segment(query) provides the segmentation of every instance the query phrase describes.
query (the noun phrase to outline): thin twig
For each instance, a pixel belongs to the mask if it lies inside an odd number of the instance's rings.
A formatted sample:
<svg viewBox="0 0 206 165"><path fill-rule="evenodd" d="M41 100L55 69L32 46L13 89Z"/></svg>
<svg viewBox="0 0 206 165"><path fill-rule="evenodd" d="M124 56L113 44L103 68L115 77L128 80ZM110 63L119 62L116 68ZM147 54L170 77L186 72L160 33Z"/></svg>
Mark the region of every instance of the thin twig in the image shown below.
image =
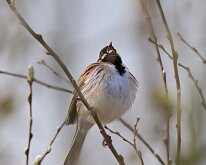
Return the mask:
<svg viewBox="0 0 206 165"><path fill-rule="evenodd" d="M64 88L53 85L51 85L47 83L42 81L35 78L33 78L33 82L37 83L38 84L46 87L52 89L64 92L71 93L72 93L72 91ZM27 76L22 74L12 73L13 72L4 71L0 70L0 74L3 74L16 77L18 78L27 79Z"/></svg>
<svg viewBox="0 0 206 165"><path fill-rule="evenodd" d="M118 136L124 141L128 143L129 145L133 146L133 143L128 140L117 131L115 131L111 130L108 126L104 126L105 128L106 129L110 131L112 133Z"/></svg>
<svg viewBox="0 0 206 165"><path fill-rule="evenodd" d="M171 165L172 163L171 159L170 158L170 117L171 115L167 109L165 109L166 113L164 115L164 126L163 128L164 132L163 141L166 149L167 161L167 165Z"/></svg>
<svg viewBox="0 0 206 165"><path fill-rule="evenodd" d="M166 50L162 44L158 43L157 43L150 37L148 37L148 41L159 47L167 56L168 54L168 56L172 61L173 58L171 54Z"/></svg>
<svg viewBox="0 0 206 165"><path fill-rule="evenodd" d="M137 149L136 143L136 139L135 136L136 138L136 133L135 132L136 132L138 131L134 131L134 137L133 142L133 143L128 140L117 131L114 131L109 128L106 126L105 125L105 129L109 130L110 132L118 136L124 141L128 143L134 150L137 156L141 163L141 165L144 165L144 160L143 162L141 151Z"/></svg>
<svg viewBox="0 0 206 165"><path fill-rule="evenodd" d="M155 34L153 26L150 15L149 14L149 13L145 4L145 1L141 0L140 1L141 5L144 13L147 24L149 28L150 34L151 32L151 37L148 38L150 38L154 41L157 54L157 62L159 63L162 75L162 79L164 83L164 87L167 94L168 93L167 84L166 75L166 71L165 73L161 57L159 48L157 38Z"/></svg>
<svg viewBox="0 0 206 165"><path fill-rule="evenodd" d="M66 78L62 76L58 73L50 66L43 60L38 60L37 63L44 66L48 69L56 76L62 80L67 83L69 82Z"/></svg>
<svg viewBox="0 0 206 165"><path fill-rule="evenodd" d="M58 73L50 66L43 60L37 61L38 64L41 64L47 68L56 76L62 80L67 83L73 88L73 87L70 81L69 82L67 78L66 80L66 78L62 76Z"/></svg>
<svg viewBox="0 0 206 165"><path fill-rule="evenodd" d="M82 93L75 80L69 71L66 66L60 58L47 43L46 43L41 34L38 34L34 32L34 31L28 24L25 20L20 14L16 8L14 2L9 1L11 0L6 0L6 1L11 9L17 17L23 26L25 28L26 28L31 35L47 50L47 55L51 55L56 61L60 66L72 84L80 99L88 110L95 121L100 131L100 132L104 138L110 150L113 154L116 159L119 163L119 164L124 165L124 159L122 155L119 155L113 145L111 140L107 134L96 113L95 109L90 106L84 97Z"/></svg>
<svg viewBox="0 0 206 165"><path fill-rule="evenodd" d="M171 49L173 58L173 66L175 79L176 85L177 104L177 108L176 112L177 112L176 116L177 124L176 122L177 136L177 140L176 157L176 165L179 165L180 161L181 145L181 89L179 77L178 68L177 59L178 61L178 55L175 49L175 48L172 36L166 19L161 4L159 0L156 0L157 6L158 6L161 17L166 31L167 33L167 38L170 44Z"/></svg>
<svg viewBox="0 0 206 165"><path fill-rule="evenodd" d="M32 115L32 97L33 93L32 92L32 88L34 73L33 67L30 65L29 64L28 70L27 83L28 81L30 91L29 94L28 98L29 108L29 127L28 138L28 142L27 146L25 150L26 159L26 163L24 164L28 165L29 163L29 157L31 142L33 136L32 131L33 116Z"/></svg>
<svg viewBox="0 0 206 165"><path fill-rule="evenodd" d="M193 83L195 86L201 98L201 104L205 111L206 111L206 104L203 94L202 90L199 86L198 84L198 80L196 80L191 72L189 67L182 65L184 64L178 63L178 65L187 71L188 75L188 76L193 82Z"/></svg>
<svg viewBox="0 0 206 165"><path fill-rule="evenodd" d="M35 163L37 164L35 165L40 165L44 158L51 152L52 146L58 135L64 126L65 124L65 119L62 124L61 124L59 128L58 126L56 132L54 136L49 144L49 145L43 155L44 156L41 156L37 158Z"/></svg>
<svg viewBox="0 0 206 165"><path fill-rule="evenodd" d="M159 154L154 151L154 150L149 144L142 136L141 134L137 132L136 135L141 142L145 145L154 156L156 159L157 157L157 159L162 165L166 165L163 160L159 155ZM132 126L131 125L121 118L118 120L129 130L133 133L134 133L134 130Z"/></svg>
<svg viewBox="0 0 206 165"><path fill-rule="evenodd" d="M134 130L133 143L133 147L140 160L141 164L142 165L144 165L144 161L143 160L141 151L137 149L136 139L137 133L138 132L137 129L137 125L139 122L140 118L138 117L137 116L136 123L134 125Z"/></svg>
<svg viewBox="0 0 206 165"><path fill-rule="evenodd" d="M195 52L200 59L201 59L204 64L206 64L206 60L203 55L201 55L197 49L189 44L182 36L180 33L177 33L177 34L182 42L186 44L191 50Z"/></svg>
<svg viewBox="0 0 206 165"><path fill-rule="evenodd" d="M154 44L156 49L157 55L157 62L159 63L162 75L162 79L164 84L164 88L167 101L168 99L168 94L167 81L166 72L165 72L161 57L159 48L162 49L172 60L172 57L164 48L161 44L158 44L157 37L156 37L152 22L151 18L144 0L140 0L141 5L144 13L147 24L147 25L149 28L150 34L151 32L151 37L148 38L148 40ZM168 114L165 119L165 123L164 135L163 141L165 145L167 158L167 165L169 165L171 164L170 157L170 133L169 135L170 124L169 119L170 121L170 115Z"/></svg>

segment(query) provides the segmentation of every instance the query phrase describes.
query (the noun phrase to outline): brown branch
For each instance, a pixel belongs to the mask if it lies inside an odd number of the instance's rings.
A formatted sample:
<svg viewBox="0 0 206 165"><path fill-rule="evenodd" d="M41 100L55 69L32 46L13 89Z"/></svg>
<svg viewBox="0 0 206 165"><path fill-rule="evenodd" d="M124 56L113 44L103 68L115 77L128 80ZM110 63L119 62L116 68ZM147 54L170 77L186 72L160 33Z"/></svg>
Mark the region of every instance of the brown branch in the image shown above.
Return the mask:
<svg viewBox="0 0 206 165"><path fill-rule="evenodd" d="M54 136L49 144L49 145L46 150L44 154L42 155L44 156L37 156L35 160L35 165L40 165L44 158L51 152L52 146L58 135L64 126L65 124L65 120L60 126L59 128L58 126L56 132Z"/></svg>
<svg viewBox="0 0 206 165"><path fill-rule="evenodd" d="M37 83L38 84L54 90L62 91L63 92L72 93L72 91L64 88L53 85L51 85L47 83L42 81L35 78L33 78L33 82ZM27 79L27 76L23 75L24 74L19 74L6 71L4 71L0 70L0 74L3 74L16 77L18 78Z"/></svg>
<svg viewBox="0 0 206 165"><path fill-rule="evenodd" d="M139 140L145 145L154 156L162 165L166 165L163 160L159 155L159 154L155 152L155 151L149 144L142 136L140 133L136 132L136 135ZM118 120L129 130L133 133L134 133L134 130L132 126L124 120L121 118Z"/></svg>
<svg viewBox="0 0 206 165"><path fill-rule="evenodd" d="M32 92L32 88L34 73L33 66L29 65L28 70L27 83L28 81L30 91L29 94L28 98L29 108L29 127L28 138L28 142L27 146L25 150L26 159L26 163L24 164L28 165L29 163L29 157L31 142L33 136L32 131L33 118L32 113L32 97L33 93Z"/></svg>
<svg viewBox="0 0 206 165"><path fill-rule="evenodd" d="M73 89L73 87L70 81L69 81L64 77L62 76L58 73L50 66L43 60L37 61L38 64L41 64L47 68L56 76L64 81L64 82L69 83L69 84Z"/></svg>
<svg viewBox="0 0 206 165"><path fill-rule="evenodd" d="M168 54L168 56L172 61L173 59L173 58L171 54L166 50L162 44L158 43L157 43L150 37L148 37L148 41L159 47L167 56Z"/></svg>
<svg viewBox="0 0 206 165"><path fill-rule="evenodd" d="M192 73L191 72L189 67L182 65L184 64L178 63L178 65L187 71L188 75L188 76L193 82L193 83L195 86L201 98L201 104L205 111L206 111L206 104L203 94L202 90L199 86L198 84L198 80L195 80L195 79Z"/></svg>
<svg viewBox="0 0 206 165"><path fill-rule="evenodd" d="M177 33L177 34L182 42L188 46L191 50L195 52L200 59L201 59L204 64L206 64L206 59L202 56L204 55L201 55L197 49L189 44L182 36L180 33Z"/></svg>
<svg viewBox="0 0 206 165"><path fill-rule="evenodd" d="M141 165L144 165L144 160L143 162L141 151L137 149L136 140L136 134L137 130L136 130L136 126L135 129L136 131L135 130L134 132L134 136L133 143L128 140L117 131L114 131L109 128L106 126L105 125L105 129L109 130L110 132L118 136L124 141L128 143L134 150L137 156L140 161ZM137 122L139 121L138 119L135 125L137 126Z"/></svg>
<svg viewBox="0 0 206 165"><path fill-rule="evenodd" d="M118 162L120 163L118 164L125 165L123 156L118 154L116 150L112 144L112 142L110 138L107 137L109 137L106 132L97 115L94 109L95 108L90 107L90 106L84 97L75 80L63 62L59 57L53 50L44 40L42 36L42 35L35 33L34 31L28 24L24 19L19 13L15 6L14 2L9 1L11 0L6 0L6 1L11 9L17 17L23 26L25 28L26 28L31 35L47 50L47 55L51 55L56 61L60 66L72 84L80 99L88 110L95 121L100 131L100 132L104 138L109 148ZM108 140L109 138L110 140Z"/></svg>
<svg viewBox="0 0 206 165"><path fill-rule="evenodd" d="M134 125L134 130L133 143L133 147L140 160L141 164L142 165L144 165L144 161L143 160L141 151L137 149L136 138L138 130L137 132L137 126L139 122L140 118L138 117L137 116L136 123Z"/></svg>
<svg viewBox="0 0 206 165"><path fill-rule="evenodd" d="M44 66L48 69L56 76L62 80L67 83L69 82L66 78L62 76L58 73L50 66L43 60L38 60L37 63Z"/></svg>
<svg viewBox="0 0 206 165"><path fill-rule="evenodd" d="M167 94L168 92L167 86L166 75L166 71L165 73L164 69L160 53L158 44L156 43L158 43L157 38L155 34L151 19L151 18L148 11L144 0L140 0L141 5L144 13L147 24L149 28L149 32L150 30L152 40L154 41L157 54L157 62L159 63L162 75L163 83L164 81L164 87Z"/></svg>
<svg viewBox="0 0 206 165"><path fill-rule="evenodd" d="M104 126L105 128L106 129L110 131L112 133L118 136L124 141L128 143L129 145L133 146L133 143L128 140L124 137L117 131L115 131L111 130L108 126Z"/></svg>
<svg viewBox="0 0 206 165"><path fill-rule="evenodd" d="M173 66L175 79L176 85L177 104L177 108L176 112L177 114L176 118L177 122L176 124L177 134L177 140L176 157L176 165L179 165L180 161L181 145L181 89L179 77L178 68L177 59L178 61L178 55L175 49L175 48L172 36L166 19L161 4L159 0L156 0L157 6L158 6L161 17L166 31L167 33L167 38L170 44L171 49L173 58Z"/></svg>
<svg viewBox="0 0 206 165"><path fill-rule="evenodd" d="M165 123L163 128L164 132L163 141L164 144L166 149L167 161L167 165L171 165L172 163L172 161L170 159L170 118L171 114L169 113L167 109L165 109L166 112L164 118L164 123Z"/></svg>
<svg viewBox="0 0 206 165"><path fill-rule="evenodd" d="M157 62L159 63L162 75L162 79L164 84L165 94L168 101L168 92L167 83L166 72L165 72L161 58L160 51L159 49L162 49L172 60L172 57L164 48L161 44L158 44L157 37L156 37L152 22L151 18L144 0L140 0L141 6L143 10L147 24L147 25L149 28L150 34L152 36L147 39L154 44L156 49L157 55ZM169 135L170 124L169 119L170 121L170 115L168 114L165 119L164 137L163 143L164 141L166 151L167 159L167 165L169 165L171 164L170 157L170 133Z"/></svg>

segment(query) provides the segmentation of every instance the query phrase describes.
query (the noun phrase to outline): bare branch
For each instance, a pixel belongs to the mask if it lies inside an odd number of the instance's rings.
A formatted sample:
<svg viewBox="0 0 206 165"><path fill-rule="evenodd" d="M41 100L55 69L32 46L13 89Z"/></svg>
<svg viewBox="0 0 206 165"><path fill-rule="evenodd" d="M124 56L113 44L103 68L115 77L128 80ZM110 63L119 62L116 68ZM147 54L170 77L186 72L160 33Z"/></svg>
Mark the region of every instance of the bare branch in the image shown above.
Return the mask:
<svg viewBox="0 0 206 165"><path fill-rule="evenodd" d="M166 112L164 118L164 125L163 129L164 133L163 138L163 142L165 146L166 150L167 158L167 165L171 165L172 163L172 159L171 161L169 154L170 156L170 118L171 114L167 112ZM165 110L167 111L169 110Z"/></svg>
<svg viewBox="0 0 206 165"><path fill-rule="evenodd" d="M201 55L197 49L189 44L182 36L180 33L177 33L177 34L182 42L188 46L191 50L193 50L202 61L205 65L206 63L206 59L202 56L204 55Z"/></svg>
<svg viewBox="0 0 206 165"><path fill-rule="evenodd" d="M148 41L154 44L160 48L167 56L168 54L168 56L172 61L173 58L171 54L166 50L162 44L158 43L157 43L150 37L148 37Z"/></svg>
<svg viewBox="0 0 206 165"><path fill-rule="evenodd" d="M33 78L33 82L37 83L38 84L46 87L52 89L64 92L71 93L72 93L72 91L64 88L53 85L51 85L47 83L42 81L35 78ZM27 79L27 76L23 75L24 74L19 74L6 71L4 71L0 70L0 74L3 74L16 77L18 78Z"/></svg>
<svg viewBox="0 0 206 165"><path fill-rule="evenodd" d="M157 54L157 62L159 63L162 75L162 79L164 83L165 94L168 101L168 92L167 83L166 72L165 72L161 58L160 52L159 48L163 50L169 57L171 59L173 58L164 48L161 44L158 44L157 37L156 37L152 22L150 15L147 9L146 2L144 0L140 0L141 5L145 16L146 22L147 20L147 25L149 28L150 33L151 37L148 37L148 40L154 44L156 48ZM169 122L170 116L169 114L166 118L165 122L164 137L164 142L166 150L167 160L167 164L169 165L171 164L170 157L170 136L169 132L170 126Z"/></svg>
<svg viewBox="0 0 206 165"><path fill-rule="evenodd" d="M38 60L37 63L44 66L50 70L53 74L62 80L67 83L69 82L66 78L62 76L58 73L51 67L43 60Z"/></svg>
<svg viewBox="0 0 206 165"><path fill-rule="evenodd" d="M118 132L116 131L111 130L111 129L106 126L105 125L105 129L109 130L110 132L118 136L124 141L128 143L134 150L137 156L140 161L141 165L144 165L144 162L142 156L141 151L137 149L136 142L136 137L135 139L136 135L136 133L137 131L135 126L134 132L134 136L133 143L128 140ZM139 120L139 117L135 125L137 126L137 124Z"/></svg>
<svg viewBox="0 0 206 165"><path fill-rule="evenodd" d="M159 154L154 151L154 150L149 144L142 136L142 135L137 132L136 131L136 135L139 140L145 145L154 156L156 159L157 157L157 159L162 165L166 165L165 164L163 160L159 155ZM133 133L135 132L132 126L126 122L126 121L121 118L118 120L129 130Z"/></svg>
<svg viewBox="0 0 206 165"><path fill-rule="evenodd" d="M28 138L28 142L27 146L25 150L26 159L26 163L24 164L28 165L29 163L29 157L31 142L33 136L32 131L33 118L32 113L32 94L33 96L32 90L32 86L33 82L34 74L33 66L29 65L28 70L27 83L28 81L30 91L29 94L28 98L29 108L29 127Z"/></svg>
<svg viewBox="0 0 206 165"><path fill-rule="evenodd" d="M177 59L178 61L178 55L175 49L175 48L172 36L166 19L161 4L159 0L156 0L157 6L158 6L161 17L166 31L167 33L167 38L170 44L171 49L173 58L173 63L174 73L176 85L177 104L177 108L176 112L177 112L176 118L177 122L176 121L177 137L176 161L176 165L179 165L180 161L181 145L181 89L179 77L178 68Z"/></svg>
<svg viewBox="0 0 206 165"><path fill-rule="evenodd" d="M46 150L44 154L42 155L44 156L37 156L36 161L35 159L35 164L38 165L40 165L44 158L51 152L52 146L58 135L64 126L65 124L65 119L62 124L61 124L59 128L58 126L56 132L54 136L49 144L49 145Z"/></svg>
<svg viewBox="0 0 206 165"><path fill-rule="evenodd" d="M51 67L43 60L37 61L38 64L41 64L47 68L56 76L61 79L65 82L68 83L73 89L73 87L70 81L69 82L67 78L66 80L66 78L62 76L58 73Z"/></svg>
<svg viewBox="0 0 206 165"><path fill-rule="evenodd" d="M206 111L206 104L203 94L202 90L199 86L198 84L198 80L195 80L195 79L192 73L191 72L189 67L182 65L184 64L178 63L179 66L187 71L188 75L188 76L193 82L193 83L195 86L201 98L201 104L205 111Z"/></svg>
<svg viewBox="0 0 206 165"><path fill-rule="evenodd" d="M110 131L112 133L118 136L124 141L128 143L129 145L133 146L133 143L128 140L124 137L117 131L115 131L111 130L108 126L104 126L105 128L106 129Z"/></svg>
<svg viewBox="0 0 206 165"><path fill-rule="evenodd" d="M46 43L41 34L38 34L34 32L34 31L28 24L20 14L16 8L14 2L9 1L11 0L6 0L6 1L11 9L17 17L21 23L36 40L47 50L47 55L51 55L56 61L60 66L72 84L80 99L88 110L95 121L100 131L100 132L104 138L110 150L113 154L116 159L119 163L119 164L124 165L124 159L122 155L119 155L114 147L110 138L107 137L109 137L106 132L97 115L95 109L90 106L84 97L75 80L69 71L66 66L60 58L47 43ZM110 140L108 140L109 138Z"/></svg>
<svg viewBox="0 0 206 165"><path fill-rule="evenodd" d="M144 161L143 160L141 151L137 149L136 139L137 133L138 132L137 129L137 124L139 123L140 119L138 116L135 124L134 127L133 145L133 147L140 160L141 164L142 165L144 165Z"/></svg>
<svg viewBox="0 0 206 165"><path fill-rule="evenodd" d="M158 43L157 38L155 34L151 19L151 18L148 11L144 0L140 0L141 5L145 16L145 18L147 22L147 24L149 28L150 34L151 32L151 37L155 44L154 43L157 53L157 62L159 63L162 75L163 83L164 81L164 87L167 94L168 92L166 78L166 73L165 73L161 57L158 44L156 43Z"/></svg>

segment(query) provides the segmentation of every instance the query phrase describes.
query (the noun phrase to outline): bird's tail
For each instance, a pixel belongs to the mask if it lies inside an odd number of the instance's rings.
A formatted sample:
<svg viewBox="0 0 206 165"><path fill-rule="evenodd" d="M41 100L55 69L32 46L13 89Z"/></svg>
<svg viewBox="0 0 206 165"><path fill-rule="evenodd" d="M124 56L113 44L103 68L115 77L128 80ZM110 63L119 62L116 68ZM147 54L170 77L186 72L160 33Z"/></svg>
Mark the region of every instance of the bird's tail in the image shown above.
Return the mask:
<svg viewBox="0 0 206 165"><path fill-rule="evenodd" d="M77 165L83 144L84 141L88 131L92 126L93 124L86 121L83 121L83 120L79 122L78 127L73 140L71 147L67 156L66 157L65 162L64 160L64 165Z"/></svg>

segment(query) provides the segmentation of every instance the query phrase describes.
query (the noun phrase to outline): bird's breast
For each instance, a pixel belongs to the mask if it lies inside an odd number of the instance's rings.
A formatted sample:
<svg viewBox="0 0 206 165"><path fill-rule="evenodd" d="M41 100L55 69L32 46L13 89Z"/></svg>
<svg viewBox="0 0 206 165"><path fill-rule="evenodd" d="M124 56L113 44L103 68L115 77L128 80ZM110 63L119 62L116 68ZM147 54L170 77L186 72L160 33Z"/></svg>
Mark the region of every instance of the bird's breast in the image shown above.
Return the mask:
<svg viewBox="0 0 206 165"><path fill-rule="evenodd" d="M82 92L86 99L90 105L90 106L94 107L97 112L98 117L100 118L101 122L105 124L119 118L131 107L136 95L137 87L135 83L131 80L129 71L127 69L126 72L122 75L119 74L119 73L113 65L109 65L99 67L93 70L93 73L89 76L85 82L85 84L82 88ZM89 115L88 111L85 107L80 101L77 109L80 116L89 120L93 121Z"/></svg>

